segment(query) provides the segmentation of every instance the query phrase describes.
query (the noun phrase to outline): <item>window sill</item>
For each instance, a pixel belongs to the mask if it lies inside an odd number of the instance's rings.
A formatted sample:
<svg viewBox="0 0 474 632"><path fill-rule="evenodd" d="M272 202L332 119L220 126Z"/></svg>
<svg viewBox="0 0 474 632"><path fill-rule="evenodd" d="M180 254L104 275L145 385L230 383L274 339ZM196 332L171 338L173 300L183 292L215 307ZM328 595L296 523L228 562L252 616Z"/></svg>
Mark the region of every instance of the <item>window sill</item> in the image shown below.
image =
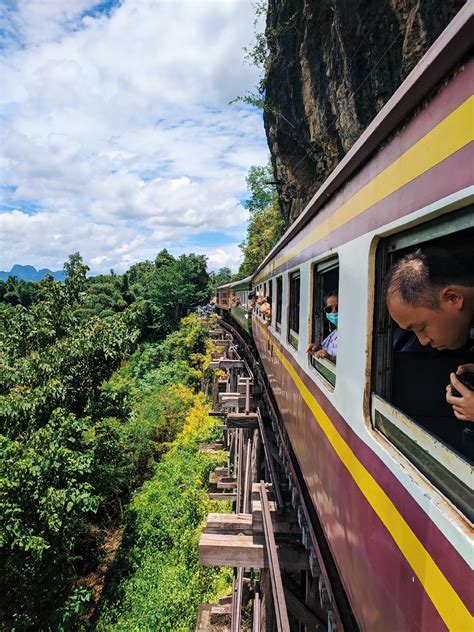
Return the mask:
<svg viewBox="0 0 474 632"><path fill-rule="evenodd" d="M334 389L336 382L336 364L326 358L317 358L315 353L310 353L309 358L311 366L317 371L317 373L323 377L325 381L331 385L332 389Z"/></svg>
<svg viewBox="0 0 474 632"><path fill-rule="evenodd" d="M385 437L431 482L472 522L474 518L474 502L472 488L472 467L467 461L404 413L376 394L372 394L372 403L371 420L373 428L379 432Z"/></svg>

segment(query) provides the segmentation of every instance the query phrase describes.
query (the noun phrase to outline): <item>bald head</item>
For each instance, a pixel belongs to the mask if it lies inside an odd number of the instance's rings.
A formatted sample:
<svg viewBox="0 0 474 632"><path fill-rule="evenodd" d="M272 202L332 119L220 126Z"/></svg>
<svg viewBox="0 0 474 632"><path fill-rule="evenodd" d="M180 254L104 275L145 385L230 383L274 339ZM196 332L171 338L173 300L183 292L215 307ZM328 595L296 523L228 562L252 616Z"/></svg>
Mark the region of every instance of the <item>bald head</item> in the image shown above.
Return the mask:
<svg viewBox="0 0 474 632"><path fill-rule="evenodd" d="M431 248L424 250L418 249L404 257L394 264L384 282L385 294L388 300L392 295L398 295L403 302L413 306L425 306L435 310L439 304L439 293L442 288L453 285L458 285L468 287L474 286L474 273L463 265L445 249Z"/></svg>
<svg viewBox="0 0 474 632"><path fill-rule="evenodd" d="M447 251L435 248L424 250L417 249L394 264L385 281L384 286L389 314L401 328L414 331L422 345L430 345L437 349L456 349L462 347L468 338L474 310L474 276L472 270L468 270Z"/></svg>

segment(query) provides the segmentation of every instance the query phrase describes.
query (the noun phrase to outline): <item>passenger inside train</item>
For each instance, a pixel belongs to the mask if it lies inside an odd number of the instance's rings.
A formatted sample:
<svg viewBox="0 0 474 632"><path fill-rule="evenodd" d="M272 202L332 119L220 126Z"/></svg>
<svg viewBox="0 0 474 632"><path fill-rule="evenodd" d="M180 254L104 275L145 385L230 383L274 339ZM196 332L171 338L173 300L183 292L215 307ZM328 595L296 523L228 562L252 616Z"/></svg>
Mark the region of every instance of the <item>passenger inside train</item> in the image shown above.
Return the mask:
<svg viewBox="0 0 474 632"><path fill-rule="evenodd" d="M375 392L452 449L470 460L474 460L474 393L469 386L474 366L474 255L472 248L474 241L474 230L469 224L469 214L466 210L449 224L441 220L424 234L416 229L380 242L377 272L379 287L376 298L377 306L375 326L376 347L374 373Z"/></svg>
<svg viewBox="0 0 474 632"><path fill-rule="evenodd" d="M306 351L309 353L315 353L317 359L328 358L331 362L336 363L337 347L337 336L338 332L337 328L338 320L338 294L334 289L326 295L324 311L325 317L329 323L329 329L330 333L324 338L320 344L314 343L308 344Z"/></svg>
<svg viewBox="0 0 474 632"><path fill-rule="evenodd" d="M335 387L336 377L336 364L338 331L337 327L338 323L339 297L339 261L337 256L313 265L312 273L312 304L311 327L311 339L306 349L311 364L331 385Z"/></svg>
<svg viewBox="0 0 474 632"><path fill-rule="evenodd" d="M264 326L268 327L270 325L271 319L271 298L269 297L264 297L264 298L260 306L260 313L264 320Z"/></svg>
<svg viewBox="0 0 474 632"><path fill-rule="evenodd" d="M430 347L438 351L449 350L471 352L474 344L472 325L474 314L474 284L473 273L447 250L443 249L428 248L424 250L418 249L406 255L392 266L386 281L387 304L390 315L402 329L413 332L423 347ZM467 384L460 381L466 381L474 364L460 364L450 375L450 383L446 388L447 403L451 405L456 418L462 421L474 421L474 391L470 390L468 377Z"/></svg>

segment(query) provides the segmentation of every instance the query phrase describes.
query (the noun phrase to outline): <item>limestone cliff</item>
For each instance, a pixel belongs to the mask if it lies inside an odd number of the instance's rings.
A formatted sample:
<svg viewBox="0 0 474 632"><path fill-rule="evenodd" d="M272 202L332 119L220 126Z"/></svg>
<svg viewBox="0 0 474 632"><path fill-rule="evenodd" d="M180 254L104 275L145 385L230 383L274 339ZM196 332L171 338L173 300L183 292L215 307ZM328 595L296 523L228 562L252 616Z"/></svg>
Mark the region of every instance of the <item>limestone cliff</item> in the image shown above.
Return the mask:
<svg viewBox="0 0 474 632"><path fill-rule="evenodd" d="M266 80L267 107L264 115L266 132L272 156L282 208L290 223L296 218L322 183L433 42L464 4L464 0L269 0L266 33L270 52L267 65Z"/></svg>

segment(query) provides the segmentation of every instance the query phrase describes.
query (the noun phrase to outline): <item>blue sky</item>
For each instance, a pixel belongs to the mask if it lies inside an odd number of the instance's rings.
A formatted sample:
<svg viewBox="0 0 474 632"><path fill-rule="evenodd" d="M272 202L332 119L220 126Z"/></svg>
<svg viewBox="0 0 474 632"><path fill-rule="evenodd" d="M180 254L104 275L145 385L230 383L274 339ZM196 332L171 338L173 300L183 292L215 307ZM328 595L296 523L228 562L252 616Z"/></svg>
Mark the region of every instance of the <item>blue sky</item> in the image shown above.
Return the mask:
<svg viewBox="0 0 474 632"><path fill-rule="evenodd" d="M0 0L0 28L2 32L0 110L2 123L0 131L0 269L8 269L15 263L58 269L70 253L79 250L94 273L126 269L135 262L154 257L163 246L175 254L194 251L208 256L210 268L238 267L240 252L238 246L245 234L247 213L242 203L246 196L245 178L251 165L266 164L268 152L260 111L242 104L228 105L231 100L254 87L258 72L244 63L243 47L252 43L254 11L248 0L133 0L94 2L87 0Z"/></svg>

